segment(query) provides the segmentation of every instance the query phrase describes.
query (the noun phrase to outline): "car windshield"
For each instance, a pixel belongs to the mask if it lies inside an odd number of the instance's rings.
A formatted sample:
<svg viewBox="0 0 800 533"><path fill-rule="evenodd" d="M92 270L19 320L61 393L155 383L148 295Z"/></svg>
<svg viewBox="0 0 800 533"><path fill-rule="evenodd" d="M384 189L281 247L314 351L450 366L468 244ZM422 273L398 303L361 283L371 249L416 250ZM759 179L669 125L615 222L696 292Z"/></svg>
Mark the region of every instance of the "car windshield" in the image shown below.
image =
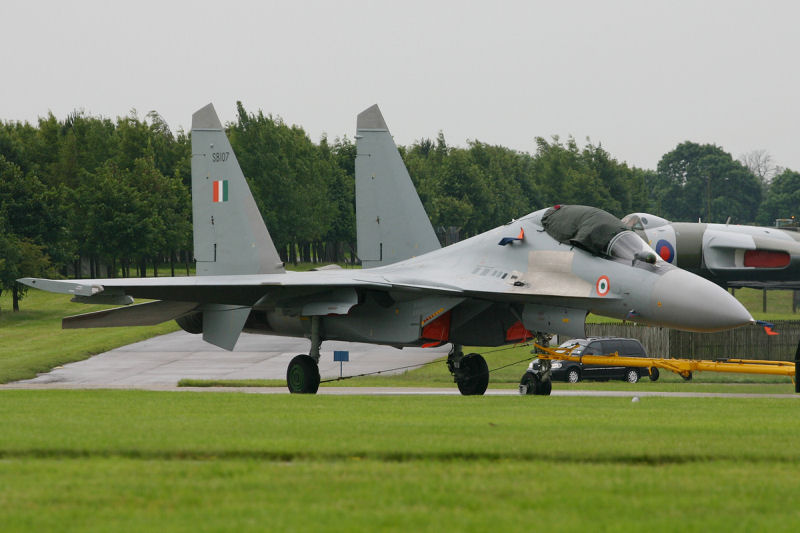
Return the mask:
<svg viewBox="0 0 800 533"><path fill-rule="evenodd" d="M586 346L588 341L585 339L571 339L564 342L559 345L559 348L572 348L573 346L577 346L576 350L579 351Z"/></svg>

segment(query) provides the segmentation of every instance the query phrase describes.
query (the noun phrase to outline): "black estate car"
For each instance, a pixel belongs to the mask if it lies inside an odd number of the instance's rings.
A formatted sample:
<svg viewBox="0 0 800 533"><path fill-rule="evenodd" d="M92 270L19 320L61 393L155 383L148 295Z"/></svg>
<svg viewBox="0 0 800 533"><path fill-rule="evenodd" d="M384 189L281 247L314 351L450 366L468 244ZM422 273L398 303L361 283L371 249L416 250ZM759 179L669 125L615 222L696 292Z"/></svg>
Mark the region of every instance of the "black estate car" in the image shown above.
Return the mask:
<svg viewBox="0 0 800 533"><path fill-rule="evenodd" d="M657 380L659 375L657 367L649 369L641 367L631 368L612 364L606 365L589 365L573 361L559 360L552 360L551 375L553 380L575 383L581 380L604 380L617 379L635 383L641 378L648 376L653 381ZM558 346L563 348L577 345L571 355L608 355L617 352L620 356L635 357L647 357L647 353L639 341L631 338L609 337L591 337L583 339L571 339ZM526 373L538 371L539 367L539 358L531 362ZM524 374L522 382L527 381Z"/></svg>

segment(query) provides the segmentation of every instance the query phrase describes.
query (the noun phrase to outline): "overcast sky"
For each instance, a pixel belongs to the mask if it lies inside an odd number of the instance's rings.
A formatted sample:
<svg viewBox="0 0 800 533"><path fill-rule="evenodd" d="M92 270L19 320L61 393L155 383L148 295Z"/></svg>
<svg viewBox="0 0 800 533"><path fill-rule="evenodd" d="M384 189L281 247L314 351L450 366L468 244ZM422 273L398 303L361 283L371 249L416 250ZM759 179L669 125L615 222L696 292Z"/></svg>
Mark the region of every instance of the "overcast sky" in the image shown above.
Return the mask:
<svg viewBox="0 0 800 533"><path fill-rule="evenodd" d="M602 144L615 158L643 168L655 168L660 157L684 140L718 144L735 157L757 149L767 149L776 164L800 171L800 3L793 1L529 1L446 2L408 0L387 2L346 1L143 1L30 1L5 3L0 11L0 120L33 121L51 111L61 120L75 108L113 118L137 109L141 117L152 109L160 113L174 130L189 129L193 111L212 101L224 122L235 119L235 102L240 99L249 111L261 110L303 127L315 142L323 134L354 137L356 113L378 102L398 145L443 132L450 145L464 145L469 138L533 153L535 137L569 136Z"/></svg>

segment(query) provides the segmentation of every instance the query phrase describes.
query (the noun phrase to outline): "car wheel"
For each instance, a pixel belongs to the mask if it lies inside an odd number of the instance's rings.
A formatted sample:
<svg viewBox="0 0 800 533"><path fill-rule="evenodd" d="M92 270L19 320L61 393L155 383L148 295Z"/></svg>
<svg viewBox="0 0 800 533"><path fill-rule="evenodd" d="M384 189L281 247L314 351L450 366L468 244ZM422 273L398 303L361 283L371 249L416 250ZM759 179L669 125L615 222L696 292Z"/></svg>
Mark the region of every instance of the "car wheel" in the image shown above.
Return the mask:
<svg viewBox="0 0 800 533"><path fill-rule="evenodd" d="M639 379L639 374L637 369L628 369L626 372L626 381L630 383L637 383Z"/></svg>
<svg viewBox="0 0 800 533"><path fill-rule="evenodd" d="M576 383L581 380L580 379L580 374L577 368L572 368L567 371L567 382L572 383Z"/></svg>
<svg viewBox="0 0 800 533"><path fill-rule="evenodd" d="M650 370L649 379L654 382L658 380L660 375L659 370L659 369L655 367L651 367Z"/></svg>

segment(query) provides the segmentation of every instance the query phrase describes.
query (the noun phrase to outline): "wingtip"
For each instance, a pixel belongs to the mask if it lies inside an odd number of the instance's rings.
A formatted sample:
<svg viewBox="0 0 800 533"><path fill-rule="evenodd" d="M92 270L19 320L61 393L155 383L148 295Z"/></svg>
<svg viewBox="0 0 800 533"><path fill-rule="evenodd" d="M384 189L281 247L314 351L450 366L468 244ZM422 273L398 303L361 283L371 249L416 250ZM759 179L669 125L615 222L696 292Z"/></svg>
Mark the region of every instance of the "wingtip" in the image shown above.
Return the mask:
<svg viewBox="0 0 800 533"><path fill-rule="evenodd" d="M374 104L358 114L357 121L357 130L366 129L389 130L377 104Z"/></svg>
<svg viewBox="0 0 800 533"><path fill-rule="evenodd" d="M195 112L192 117L192 129L216 129L221 130L222 126L214 107L210 102L209 104Z"/></svg>

